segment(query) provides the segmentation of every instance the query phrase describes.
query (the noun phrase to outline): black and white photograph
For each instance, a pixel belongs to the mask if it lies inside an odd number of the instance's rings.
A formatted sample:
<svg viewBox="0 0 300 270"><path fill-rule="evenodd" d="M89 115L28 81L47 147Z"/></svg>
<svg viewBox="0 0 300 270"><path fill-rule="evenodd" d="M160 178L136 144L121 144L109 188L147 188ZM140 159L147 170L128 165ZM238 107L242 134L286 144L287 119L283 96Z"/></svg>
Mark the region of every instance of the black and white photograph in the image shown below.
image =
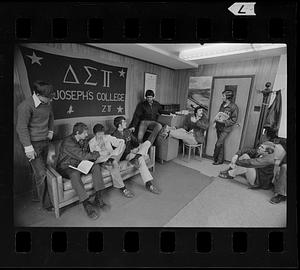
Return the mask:
<svg viewBox="0 0 300 270"><path fill-rule="evenodd" d="M287 45L283 43L66 43L20 43L14 46L13 80L14 84L13 131L14 160L13 197L14 225L20 227L108 227L229 228L287 228Z"/></svg>

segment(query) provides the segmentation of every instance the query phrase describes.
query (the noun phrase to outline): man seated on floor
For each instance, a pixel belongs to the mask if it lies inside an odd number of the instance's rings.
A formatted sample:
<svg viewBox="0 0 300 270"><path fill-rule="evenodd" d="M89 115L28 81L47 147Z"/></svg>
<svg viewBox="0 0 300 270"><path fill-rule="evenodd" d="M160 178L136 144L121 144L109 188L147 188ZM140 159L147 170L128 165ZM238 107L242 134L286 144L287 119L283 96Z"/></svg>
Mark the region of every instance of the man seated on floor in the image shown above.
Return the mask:
<svg viewBox="0 0 300 270"><path fill-rule="evenodd" d="M104 126L100 124L96 124L93 128L93 132L95 136L89 142L90 151L95 151L99 152L100 156L95 162L100 164L110 171L112 178L113 186L119 189L124 196L130 198L135 195L126 187L121 176L119 164L120 159L122 156L125 149L125 143L123 139L119 139L115 137L105 133Z"/></svg>
<svg viewBox="0 0 300 270"><path fill-rule="evenodd" d="M186 122L184 124L184 128L179 128L177 129L174 127L165 126L162 135L164 138L171 137L179 139L182 139L184 143L195 145L198 144L203 144L205 139L204 134L209 125L208 120L205 114L204 107L200 105L194 109L194 113L192 116L188 117Z"/></svg>
<svg viewBox="0 0 300 270"><path fill-rule="evenodd" d="M275 162L273 183L274 187L274 196L270 199L270 203L275 204L279 203L283 201L286 201L287 195L287 189L286 176L287 172L286 155L286 143L285 139L279 138L277 135L277 130L274 129L270 127L268 127L264 129L263 137L262 140L268 140L275 143L275 149L274 156Z"/></svg>
<svg viewBox="0 0 300 270"><path fill-rule="evenodd" d="M141 143L143 142L143 138L147 129L149 128L152 130L148 140L153 144L157 136L161 130L162 126L157 120L161 112L162 108L159 102L154 100L154 92L151 90L147 90L145 94L146 100L139 103L136 108L132 121L130 125L130 129L133 133L138 127L138 142Z"/></svg>
<svg viewBox="0 0 300 270"><path fill-rule="evenodd" d="M94 200L92 204L89 200L89 196L85 189L81 179L82 173L68 166L77 167L81 161L85 160L96 161L100 154L96 151L90 152L87 140L88 134L88 127L84 123L78 122L73 127L73 133L69 136L64 139L61 145L58 159L57 168L58 172L64 177L70 179L73 187L79 197L79 200L82 204L85 211L89 218L93 219L97 219L99 216L98 209L107 206L102 199L101 190L106 189L104 184L100 166L99 164L94 164L91 169L92 176L93 186L96 192Z"/></svg>
<svg viewBox="0 0 300 270"><path fill-rule="evenodd" d="M148 190L153 193L158 194L161 192L154 186L152 182L153 178L147 166L144 158L147 154L150 146L151 146L151 141L147 140L143 143L139 144L137 139L127 127L126 117L121 116L114 118L114 125L116 128L112 135L120 139L124 139L126 147L122 156L120 160L127 160L137 168L138 168L146 188Z"/></svg>
<svg viewBox="0 0 300 270"><path fill-rule="evenodd" d="M246 148L238 151L233 157L228 169L224 171L220 172L219 177L228 179L232 179L238 175L245 175L251 189L272 189L272 181L274 174L274 152L275 146L273 142L266 141L261 144L258 149L254 149Z"/></svg>

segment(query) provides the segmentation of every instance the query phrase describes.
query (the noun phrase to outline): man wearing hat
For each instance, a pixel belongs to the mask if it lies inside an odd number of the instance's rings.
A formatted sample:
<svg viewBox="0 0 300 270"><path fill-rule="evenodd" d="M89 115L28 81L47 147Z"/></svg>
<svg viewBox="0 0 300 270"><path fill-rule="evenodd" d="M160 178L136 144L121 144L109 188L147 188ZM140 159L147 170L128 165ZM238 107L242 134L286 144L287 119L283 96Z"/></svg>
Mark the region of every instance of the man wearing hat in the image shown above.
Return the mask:
<svg viewBox="0 0 300 270"><path fill-rule="evenodd" d="M18 114L16 128L20 141L24 147L24 151L28 159L33 170L38 197L44 209L50 210L52 206L47 189L46 174L46 165L48 150L48 145L53 136L53 123L54 121L51 103L54 94L52 85L42 81L36 81L33 85L33 95L25 99L18 107Z"/></svg>
<svg viewBox="0 0 300 270"><path fill-rule="evenodd" d="M162 128L161 124L157 122L158 117L161 113L162 109L160 103L154 100L154 92L151 90L147 90L145 94L146 100L139 103L135 111L131 124L130 123L129 128L133 133L138 127L138 142L142 144L144 135L147 129L150 128L152 131L148 139L152 144L153 144L158 134Z"/></svg>
<svg viewBox="0 0 300 270"><path fill-rule="evenodd" d="M195 108L194 109L194 114L187 118L187 120L185 124L184 123L184 128L179 128L177 129L172 127L166 126L162 134L165 139L169 136L179 139L182 139L184 143L191 144L195 144L204 143L205 138L204 135L205 131L208 127L209 126L207 117L205 114L205 109L206 108L201 105L200 105Z"/></svg>
<svg viewBox="0 0 300 270"><path fill-rule="evenodd" d="M256 149L245 148L238 151L233 157L228 169L224 171L220 172L219 177L227 179L232 179L238 175L245 175L251 189L269 189L272 187L272 183L274 172L275 156L274 158L275 144L269 141L265 141Z"/></svg>
<svg viewBox="0 0 300 270"><path fill-rule="evenodd" d="M214 160L213 164L216 165L222 164L224 161L224 144L225 140L228 135L232 130L237 121L238 117L238 108L236 104L232 101L234 96L233 91L231 90L224 90L222 93L222 99L223 101L220 107L219 111L228 115L228 117L226 120L216 119L214 120L217 134L217 142L216 142L213 156Z"/></svg>

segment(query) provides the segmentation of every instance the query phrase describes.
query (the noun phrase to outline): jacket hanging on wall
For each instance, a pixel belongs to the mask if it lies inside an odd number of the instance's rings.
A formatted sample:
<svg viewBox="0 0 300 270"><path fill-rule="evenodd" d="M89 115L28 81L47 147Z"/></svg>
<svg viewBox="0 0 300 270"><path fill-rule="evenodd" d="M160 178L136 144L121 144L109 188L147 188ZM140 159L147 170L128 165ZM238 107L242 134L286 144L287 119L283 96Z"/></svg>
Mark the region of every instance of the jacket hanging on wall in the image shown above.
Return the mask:
<svg viewBox="0 0 300 270"><path fill-rule="evenodd" d="M264 128L271 128L277 131L278 131L280 123L281 116L282 110L282 101L281 90L280 90L276 92L276 96L271 106L267 109L266 116L264 124Z"/></svg>

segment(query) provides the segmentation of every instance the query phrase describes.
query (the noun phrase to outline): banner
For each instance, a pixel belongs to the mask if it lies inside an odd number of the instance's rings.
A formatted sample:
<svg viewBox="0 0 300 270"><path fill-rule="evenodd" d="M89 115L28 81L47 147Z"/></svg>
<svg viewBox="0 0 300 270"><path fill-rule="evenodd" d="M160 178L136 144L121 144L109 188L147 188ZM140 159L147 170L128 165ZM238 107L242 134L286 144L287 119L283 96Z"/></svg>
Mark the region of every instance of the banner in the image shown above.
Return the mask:
<svg viewBox="0 0 300 270"><path fill-rule="evenodd" d="M28 79L30 86L32 92L32 86L35 80L41 80L52 84L55 92L55 96L52 103L55 119L73 118L77 117L96 116L121 115L125 115L125 102L126 86L127 68L107 65L87 59L75 58L57 55L25 47L20 46L21 51L27 72Z"/></svg>

